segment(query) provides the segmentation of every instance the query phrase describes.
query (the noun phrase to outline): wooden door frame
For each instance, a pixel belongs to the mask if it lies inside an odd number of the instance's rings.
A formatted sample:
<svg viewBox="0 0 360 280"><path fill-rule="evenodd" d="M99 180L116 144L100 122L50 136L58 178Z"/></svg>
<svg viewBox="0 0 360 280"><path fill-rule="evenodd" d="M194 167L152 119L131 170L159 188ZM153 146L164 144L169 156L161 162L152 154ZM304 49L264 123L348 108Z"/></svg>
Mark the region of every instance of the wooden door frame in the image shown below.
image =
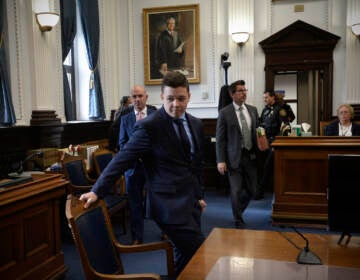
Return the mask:
<svg viewBox="0 0 360 280"><path fill-rule="evenodd" d="M266 90L274 89L275 76L277 72L286 71L297 71L322 70L324 82L322 95L318 97L318 115L319 121L331 119L332 113L333 89L333 51L340 37L302 21L298 20L276 33L267 38L259 43L263 49L265 56L265 86Z"/></svg>

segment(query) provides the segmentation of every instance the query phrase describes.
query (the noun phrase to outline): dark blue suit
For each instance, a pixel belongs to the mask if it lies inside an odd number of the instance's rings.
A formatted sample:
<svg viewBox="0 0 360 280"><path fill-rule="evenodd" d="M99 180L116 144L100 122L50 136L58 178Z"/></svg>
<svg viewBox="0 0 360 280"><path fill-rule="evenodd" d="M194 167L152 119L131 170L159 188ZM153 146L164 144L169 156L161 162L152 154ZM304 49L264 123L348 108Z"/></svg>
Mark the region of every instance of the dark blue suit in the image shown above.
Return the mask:
<svg viewBox="0 0 360 280"><path fill-rule="evenodd" d="M125 179L129 202L130 210L130 222L131 232L133 240L137 240L143 242L144 225L143 214L143 193L145 182L146 182L145 177L144 167L142 161L137 161L133 169L128 169L125 173ZM120 153L130 138L133 132L134 127L136 120L135 111L133 110L125 115L121 117L119 143ZM149 115L157 110L149 106L147 106L147 115Z"/></svg>
<svg viewBox="0 0 360 280"><path fill-rule="evenodd" d="M92 191L101 196L113 185L122 172L131 167L140 157L143 161L147 180L150 214L162 230L169 236L175 247L175 263L177 272L180 272L204 240L200 225L201 209L198 200L203 197L203 185L201 177L203 164L202 157L204 135L202 121L188 114L186 116L192 135L194 146L194 153L191 160L186 157L174 128L172 120L162 108L144 119L136 122L132 136L124 147L122 151L116 154L114 158L103 172L93 187Z"/></svg>
<svg viewBox="0 0 360 280"><path fill-rule="evenodd" d="M339 136L339 122L340 121L336 120L325 127L325 135L328 136ZM354 122L352 122L352 136L360 136L360 125L359 125Z"/></svg>

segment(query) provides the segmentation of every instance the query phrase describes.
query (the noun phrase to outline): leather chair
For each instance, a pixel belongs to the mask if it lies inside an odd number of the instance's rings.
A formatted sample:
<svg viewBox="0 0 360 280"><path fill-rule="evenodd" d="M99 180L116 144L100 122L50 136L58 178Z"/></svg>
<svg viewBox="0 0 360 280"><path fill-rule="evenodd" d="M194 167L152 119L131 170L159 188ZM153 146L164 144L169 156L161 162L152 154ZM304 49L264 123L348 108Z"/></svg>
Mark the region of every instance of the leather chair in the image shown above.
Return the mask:
<svg viewBox="0 0 360 280"><path fill-rule="evenodd" d="M101 174L101 173L106 167L113 157L113 152L107 149L97 149L97 150L93 152L92 157L94 162L95 170L98 176Z"/></svg>
<svg viewBox="0 0 360 280"><path fill-rule="evenodd" d="M88 192L92 187L96 180L89 177L86 170L86 166L82 156L77 156L65 155L62 161L63 170L66 178L69 182L69 188L68 193L77 196L81 195L81 193ZM126 232L126 220L128 204L128 200L126 196L116 193L110 193L104 196L105 203L110 215L114 218L119 218L121 222L124 234Z"/></svg>
<svg viewBox="0 0 360 280"><path fill-rule="evenodd" d="M102 172L113 158L114 154L113 152L107 149L99 149L95 151L94 151L92 155L94 165L96 174L98 176L100 176ZM114 190L113 191L114 193L118 193L122 195L126 195L126 188L124 176L121 176L121 177L114 186Z"/></svg>
<svg viewBox="0 0 360 280"><path fill-rule="evenodd" d="M117 242L112 229L110 219L103 200L99 200L93 204L88 209L84 209L83 202L73 196L69 195L66 204L66 216L74 238L81 260L86 279L175 279L174 267L173 250L171 244L167 241L154 242L137 245L123 245ZM153 273L135 274L124 274L124 269L119 254L145 252L165 249L166 255L168 277L162 278L157 274Z"/></svg>
<svg viewBox="0 0 360 280"><path fill-rule="evenodd" d="M320 121L319 126L319 136L325 136L326 134L325 135L326 127L333 121Z"/></svg>

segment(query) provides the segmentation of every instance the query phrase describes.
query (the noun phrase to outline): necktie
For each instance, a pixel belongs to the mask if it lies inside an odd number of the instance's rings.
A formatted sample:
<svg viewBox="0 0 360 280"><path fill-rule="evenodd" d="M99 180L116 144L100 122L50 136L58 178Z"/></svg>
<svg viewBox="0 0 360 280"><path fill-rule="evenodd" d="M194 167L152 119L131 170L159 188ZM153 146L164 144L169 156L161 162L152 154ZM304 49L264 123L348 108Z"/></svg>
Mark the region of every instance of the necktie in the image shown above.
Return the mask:
<svg viewBox="0 0 360 280"><path fill-rule="evenodd" d="M181 119L174 119L174 123L178 126L179 136L181 142L185 152L186 157L190 158L191 146L183 124L183 120Z"/></svg>
<svg viewBox="0 0 360 280"><path fill-rule="evenodd" d="M139 111L136 116L136 119L137 121L142 119L143 118L143 114L145 114L141 111Z"/></svg>
<svg viewBox="0 0 360 280"><path fill-rule="evenodd" d="M244 108L241 106L239 107L240 115L241 126L244 142L244 146L247 150L251 150L252 146L251 139L251 134L245 118L243 111Z"/></svg>

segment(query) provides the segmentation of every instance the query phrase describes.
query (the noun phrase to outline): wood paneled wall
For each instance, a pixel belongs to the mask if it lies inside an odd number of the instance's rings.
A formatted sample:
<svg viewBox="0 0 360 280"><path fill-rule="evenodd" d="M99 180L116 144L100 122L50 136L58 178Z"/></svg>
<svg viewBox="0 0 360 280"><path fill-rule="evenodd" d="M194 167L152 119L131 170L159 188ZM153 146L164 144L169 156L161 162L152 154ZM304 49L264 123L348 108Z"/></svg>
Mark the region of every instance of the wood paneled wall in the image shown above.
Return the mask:
<svg viewBox="0 0 360 280"><path fill-rule="evenodd" d="M22 160L26 157L26 152L33 149L54 147L59 148L64 148L71 144L79 144L90 141L104 139L109 137L109 128L112 122L108 121L90 122L78 121L52 125L30 126L17 126L9 128L0 128L0 137L1 141L0 150L0 176L11 172L11 165ZM204 175L206 188L211 187L218 187L221 181L216 170L215 142L212 142L212 138L215 137L216 127L216 119L203 119L205 135L205 147L204 156L205 166Z"/></svg>

